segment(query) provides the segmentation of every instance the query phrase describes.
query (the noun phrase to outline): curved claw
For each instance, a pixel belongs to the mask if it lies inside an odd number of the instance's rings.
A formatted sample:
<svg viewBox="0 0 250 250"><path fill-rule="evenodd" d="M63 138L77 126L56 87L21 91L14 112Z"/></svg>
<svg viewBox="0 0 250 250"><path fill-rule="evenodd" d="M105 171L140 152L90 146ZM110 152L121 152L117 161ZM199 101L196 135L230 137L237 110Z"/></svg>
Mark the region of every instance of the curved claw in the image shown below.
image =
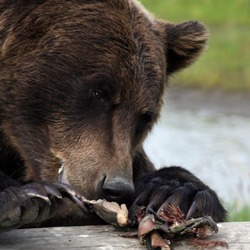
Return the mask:
<svg viewBox="0 0 250 250"><path fill-rule="evenodd" d="M45 188L42 184L34 186L33 184L27 184L21 188L24 192L29 198L39 198L43 200L50 205L51 205L51 202L49 198L48 197L48 193L47 193Z"/></svg>
<svg viewBox="0 0 250 250"><path fill-rule="evenodd" d="M62 194L57 190L59 189L56 189L54 185L47 183L46 183L44 187L47 193L48 194L53 196L59 199L62 199Z"/></svg>
<svg viewBox="0 0 250 250"><path fill-rule="evenodd" d="M64 193L70 197L74 199L75 198L81 199L80 198L81 196L79 192L78 192L71 186L65 183L56 182L52 184L59 190L59 191Z"/></svg>
<svg viewBox="0 0 250 250"><path fill-rule="evenodd" d="M187 218L198 217L202 216L207 215L211 216L216 222L221 221L225 221L227 214L226 210L224 208L220 202L219 198L218 197L214 191L208 188L209 189L200 190L196 192L192 199L192 203L187 213Z"/></svg>
<svg viewBox="0 0 250 250"><path fill-rule="evenodd" d="M67 195L67 197L77 204L84 212L88 213L89 211L85 204L84 203L85 198L81 196L79 192L78 192L69 185L64 183L56 182L58 183L54 183L54 184L58 189L59 190Z"/></svg>
<svg viewBox="0 0 250 250"><path fill-rule="evenodd" d="M186 220L189 220L190 219L196 214L197 210L197 204L195 200L190 207L188 211L186 216Z"/></svg>
<svg viewBox="0 0 250 250"><path fill-rule="evenodd" d="M46 182L43 182L39 183L31 183L26 185L22 187L22 189L28 197L33 198L39 198L43 200L48 204L50 205L52 204L49 195L58 199L62 199L64 195L65 196L68 196L67 197L78 205L83 211L87 213L88 211L84 203L81 195L74 189L70 185L63 183L58 182L52 183Z"/></svg>

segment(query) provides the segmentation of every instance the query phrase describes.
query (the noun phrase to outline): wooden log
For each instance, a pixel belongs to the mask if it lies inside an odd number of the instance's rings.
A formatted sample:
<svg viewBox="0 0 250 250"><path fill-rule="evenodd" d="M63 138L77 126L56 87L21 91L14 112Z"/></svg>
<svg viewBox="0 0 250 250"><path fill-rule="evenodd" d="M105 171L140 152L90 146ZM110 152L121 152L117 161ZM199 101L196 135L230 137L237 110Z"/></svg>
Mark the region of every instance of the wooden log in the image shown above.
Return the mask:
<svg viewBox="0 0 250 250"><path fill-rule="evenodd" d="M36 250L78 250L83 249L96 250L122 250L145 249L136 238L125 238L121 236L124 232L115 228L112 226L83 226L79 227L58 227L50 228L24 229L14 230L0 235L0 250L25 250L29 249ZM223 240L227 242L229 246L229 249L236 250L246 250L250 249L250 222L232 222L228 223L223 223L219 224L219 234L210 237L209 240ZM181 241L181 244L172 247L172 249L179 250L184 250L194 249L194 247L186 246L185 241ZM213 249L226 249L221 247L217 247Z"/></svg>

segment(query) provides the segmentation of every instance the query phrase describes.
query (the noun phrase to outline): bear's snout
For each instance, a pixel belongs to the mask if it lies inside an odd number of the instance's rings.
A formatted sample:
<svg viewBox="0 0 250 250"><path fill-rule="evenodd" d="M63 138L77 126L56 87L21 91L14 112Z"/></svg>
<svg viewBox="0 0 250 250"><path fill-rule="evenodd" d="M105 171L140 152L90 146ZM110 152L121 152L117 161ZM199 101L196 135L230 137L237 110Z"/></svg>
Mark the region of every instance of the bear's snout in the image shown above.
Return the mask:
<svg viewBox="0 0 250 250"><path fill-rule="evenodd" d="M135 192L134 185L125 179L121 177L117 177L113 178L105 178L101 187L104 198L109 201L114 201L120 203L130 204L133 200L135 195Z"/></svg>

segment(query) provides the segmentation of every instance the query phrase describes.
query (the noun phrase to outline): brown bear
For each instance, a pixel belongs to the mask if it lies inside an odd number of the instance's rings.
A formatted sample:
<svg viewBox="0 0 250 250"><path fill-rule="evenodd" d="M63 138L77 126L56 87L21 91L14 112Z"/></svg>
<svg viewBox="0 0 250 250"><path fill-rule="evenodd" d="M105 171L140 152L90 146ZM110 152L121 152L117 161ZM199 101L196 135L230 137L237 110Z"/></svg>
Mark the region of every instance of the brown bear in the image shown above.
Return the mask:
<svg viewBox="0 0 250 250"><path fill-rule="evenodd" d="M76 203L80 204L75 190L89 199L105 198L110 201L132 205L146 206L148 211L156 210L166 201L179 206L187 218L210 214L216 221L224 221L226 213L215 192L188 171L180 167L173 166L155 170L143 150L143 141L159 116L163 100L163 94L170 76L175 72L191 64L203 50L208 37L208 32L205 26L199 22L193 21L176 24L156 19L135 0L38 0L0 0L0 231L21 227L95 224L102 222L86 208L85 213ZM63 171L59 176L58 171L63 164Z"/></svg>

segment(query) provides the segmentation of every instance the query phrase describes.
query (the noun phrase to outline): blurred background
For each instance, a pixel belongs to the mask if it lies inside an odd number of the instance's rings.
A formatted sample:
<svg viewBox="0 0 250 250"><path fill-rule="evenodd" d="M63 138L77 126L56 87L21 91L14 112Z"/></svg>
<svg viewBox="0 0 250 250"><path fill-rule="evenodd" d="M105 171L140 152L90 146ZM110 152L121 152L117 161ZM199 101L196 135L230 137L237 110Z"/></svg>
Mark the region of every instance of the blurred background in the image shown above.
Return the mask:
<svg viewBox="0 0 250 250"><path fill-rule="evenodd" d="M189 20L199 20L203 22L209 27L210 33L207 49L200 59L190 67L172 78L165 99L165 103L161 118L145 144L145 148L149 156L158 168L165 165L181 165L200 177L203 181L216 191L229 211L229 219L233 221L250 220L250 92L250 0L141 0L145 7L151 11L157 17L173 22L181 22Z"/></svg>

